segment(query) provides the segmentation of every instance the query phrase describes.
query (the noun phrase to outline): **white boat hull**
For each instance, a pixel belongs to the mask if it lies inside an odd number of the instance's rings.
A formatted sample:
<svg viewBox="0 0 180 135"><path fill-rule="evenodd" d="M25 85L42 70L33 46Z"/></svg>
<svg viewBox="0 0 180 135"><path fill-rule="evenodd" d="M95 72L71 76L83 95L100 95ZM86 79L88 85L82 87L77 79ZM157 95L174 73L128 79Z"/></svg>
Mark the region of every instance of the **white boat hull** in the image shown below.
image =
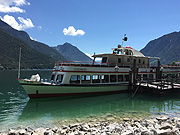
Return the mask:
<svg viewBox="0 0 180 135"><path fill-rule="evenodd" d="M110 84L98 85L100 84L94 85L55 85L47 84L39 82L29 81L23 80L19 80L20 83L23 87L30 98L56 97L61 96L78 95L96 94L116 93L121 92L127 92L128 90L128 83Z"/></svg>

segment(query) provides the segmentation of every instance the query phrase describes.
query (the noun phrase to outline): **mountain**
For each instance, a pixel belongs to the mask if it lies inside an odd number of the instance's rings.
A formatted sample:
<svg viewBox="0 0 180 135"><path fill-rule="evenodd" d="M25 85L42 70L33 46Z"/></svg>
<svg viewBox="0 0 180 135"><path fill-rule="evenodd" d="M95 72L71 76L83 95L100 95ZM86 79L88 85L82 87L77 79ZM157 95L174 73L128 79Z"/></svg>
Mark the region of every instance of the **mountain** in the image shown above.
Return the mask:
<svg viewBox="0 0 180 135"><path fill-rule="evenodd" d="M63 58L64 56L67 60L72 61L88 61L88 62L92 61L92 59L86 55L76 47L72 45L69 43L64 43L63 45L59 45L55 47L52 47L59 52L59 53L63 55Z"/></svg>
<svg viewBox="0 0 180 135"><path fill-rule="evenodd" d="M56 60L56 61L61 60L65 60L65 59L62 55L52 48L45 44L35 41L30 39L29 35L24 31L19 31L13 28L9 25L1 20L0 21L0 29L3 30L8 33L12 36L16 38L21 39L23 41L29 46L39 52L49 56Z"/></svg>
<svg viewBox="0 0 180 135"><path fill-rule="evenodd" d="M180 60L180 32L174 32L169 34L168 34L161 37L157 39L150 41L141 51L145 56L158 57L160 58L161 64L166 65L166 64L170 64L172 61L176 61Z"/></svg>
<svg viewBox="0 0 180 135"><path fill-rule="evenodd" d="M55 59L44 54L39 52L36 50L32 48L25 42L18 38L16 38L7 32L3 31L5 30L0 29L0 65L0 69L17 69L18 67L19 52L20 46L21 45L23 44L22 52L21 63L21 68L26 69L34 69L43 68L52 69L54 65L55 61Z"/></svg>

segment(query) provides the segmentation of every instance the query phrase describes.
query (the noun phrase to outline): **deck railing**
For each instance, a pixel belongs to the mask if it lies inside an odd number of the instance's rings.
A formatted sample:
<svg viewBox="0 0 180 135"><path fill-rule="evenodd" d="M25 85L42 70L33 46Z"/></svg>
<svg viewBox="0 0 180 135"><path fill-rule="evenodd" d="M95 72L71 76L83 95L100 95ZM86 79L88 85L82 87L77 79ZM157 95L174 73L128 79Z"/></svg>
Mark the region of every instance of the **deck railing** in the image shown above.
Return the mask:
<svg viewBox="0 0 180 135"><path fill-rule="evenodd" d="M111 65L113 63L108 63L94 62L89 62L85 61L87 62L83 61L59 61L55 63L55 66L107 66L107 67Z"/></svg>
<svg viewBox="0 0 180 135"><path fill-rule="evenodd" d="M165 68L170 69L168 68L173 69L180 69L180 65L164 65L161 67Z"/></svg>
<svg viewBox="0 0 180 135"><path fill-rule="evenodd" d="M118 63L119 64L115 63L106 63L96 62L92 62L76 61L59 61L55 63L55 66L80 66L95 67L115 67L117 65L118 67L127 68L131 68L133 66L132 63L124 63L126 64ZM144 65L140 64L138 64L136 65L140 68L147 68L150 66L147 64L142 64Z"/></svg>

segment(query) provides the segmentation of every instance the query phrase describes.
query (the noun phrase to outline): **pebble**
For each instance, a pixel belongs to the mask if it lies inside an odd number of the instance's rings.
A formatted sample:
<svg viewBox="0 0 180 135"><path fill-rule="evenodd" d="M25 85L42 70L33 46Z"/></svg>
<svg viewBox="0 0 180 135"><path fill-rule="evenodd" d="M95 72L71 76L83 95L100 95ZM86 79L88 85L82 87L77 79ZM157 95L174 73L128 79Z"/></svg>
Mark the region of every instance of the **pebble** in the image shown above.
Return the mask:
<svg viewBox="0 0 180 135"><path fill-rule="evenodd" d="M0 132L0 135L180 135L180 118L174 117L175 118L170 118L162 116L161 116L154 119L145 120L141 120L137 121L132 119L126 118L123 119L124 122L119 123L117 122L111 123L110 121L100 122L91 121L87 123L76 123L67 125L63 125L58 127L50 128L42 128L42 127L35 129L30 128L30 127L18 129L9 129L8 132ZM111 117L108 118L115 118L107 114Z"/></svg>

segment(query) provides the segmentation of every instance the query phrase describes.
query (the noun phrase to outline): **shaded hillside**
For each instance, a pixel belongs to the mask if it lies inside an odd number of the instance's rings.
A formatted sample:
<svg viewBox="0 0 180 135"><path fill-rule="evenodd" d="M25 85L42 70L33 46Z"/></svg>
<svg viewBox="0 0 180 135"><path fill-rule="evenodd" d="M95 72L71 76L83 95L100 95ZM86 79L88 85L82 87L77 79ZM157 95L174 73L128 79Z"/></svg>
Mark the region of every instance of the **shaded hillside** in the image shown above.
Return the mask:
<svg viewBox="0 0 180 135"><path fill-rule="evenodd" d="M59 45L56 47L52 47L55 49L67 59L67 60L72 61L92 61L92 59L90 58L82 52L76 47L72 45L69 43L64 43L63 45Z"/></svg>
<svg viewBox="0 0 180 135"><path fill-rule="evenodd" d="M14 37L8 33L1 29L0 30L0 65L0 69L17 69L18 67L19 48L21 44L22 45L23 43L24 47L22 49L22 55L21 68L25 69L29 68L27 69L33 68L31 69L44 68L49 68L47 69L53 68L55 60L54 58L49 57L49 56L39 52L34 49L30 47L23 41L19 39Z"/></svg>
<svg viewBox="0 0 180 135"><path fill-rule="evenodd" d="M166 64L170 64L172 61L176 61L180 60L180 32L174 32L169 34L168 34L161 37L157 39L150 41L141 51L145 56L158 57L160 58L161 64L166 65Z"/></svg>
<svg viewBox="0 0 180 135"><path fill-rule="evenodd" d="M48 55L56 60L65 60L65 58L59 53L58 52L47 45L36 41L30 39L29 35L24 31L20 31L16 30L10 26L6 23L1 20L0 21L0 28L14 37L22 40L28 45L33 48L39 52L43 53L47 55Z"/></svg>

